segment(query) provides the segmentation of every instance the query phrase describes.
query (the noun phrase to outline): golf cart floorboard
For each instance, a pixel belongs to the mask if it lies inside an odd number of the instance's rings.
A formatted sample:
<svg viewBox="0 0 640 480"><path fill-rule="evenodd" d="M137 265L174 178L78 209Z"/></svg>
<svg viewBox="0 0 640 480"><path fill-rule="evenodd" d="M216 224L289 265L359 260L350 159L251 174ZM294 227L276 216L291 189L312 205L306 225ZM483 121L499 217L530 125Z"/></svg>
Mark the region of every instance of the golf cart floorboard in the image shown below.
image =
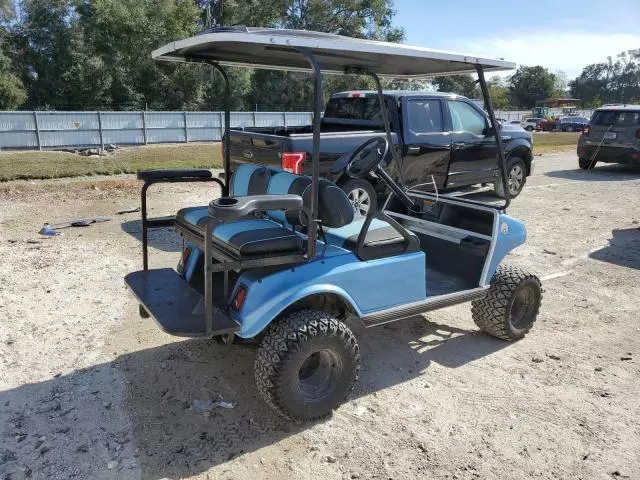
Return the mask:
<svg viewBox="0 0 640 480"><path fill-rule="evenodd" d="M174 270L170 268L164 268L132 272L125 277L125 281L142 305L163 331L172 335L187 337L202 337L207 336L203 297ZM210 336L232 333L239 329L239 325L228 317L223 311L214 306L213 319L213 329Z"/></svg>

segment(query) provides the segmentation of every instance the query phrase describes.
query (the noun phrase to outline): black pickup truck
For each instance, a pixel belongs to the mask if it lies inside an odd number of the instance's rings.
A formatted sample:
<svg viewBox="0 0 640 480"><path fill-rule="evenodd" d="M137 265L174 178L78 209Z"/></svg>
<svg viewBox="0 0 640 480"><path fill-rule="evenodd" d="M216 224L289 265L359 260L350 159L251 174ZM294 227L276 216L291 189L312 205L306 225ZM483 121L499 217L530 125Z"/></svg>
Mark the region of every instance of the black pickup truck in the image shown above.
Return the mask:
<svg viewBox="0 0 640 480"><path fill-rule="evenodd" d="M390 117L393 142L400 155L399 165L389 164L386 169L407 187L428 191L434 191L434 182L439 192L477 184L493 184L498 196L504 196L494 136L488 117L483 110L467 98L450 93L386 91L384 95ZM358 214L363 215L377 206L377 197L385 189L375 177L353 180L343 174L336 161L343 154L351 152L367 140L385 134L376 92L353 91L334 94L327 103L321 125L320 173L340 185L347 193ZM230 136L230 152L232 164L246 162L269 165L296 173L311 174L312 131L310 126L297 127L232 129ZM500 129L507 161L510 197L518 196L527 178L533 172L532 135L518 126L502 125Z"/></svg>

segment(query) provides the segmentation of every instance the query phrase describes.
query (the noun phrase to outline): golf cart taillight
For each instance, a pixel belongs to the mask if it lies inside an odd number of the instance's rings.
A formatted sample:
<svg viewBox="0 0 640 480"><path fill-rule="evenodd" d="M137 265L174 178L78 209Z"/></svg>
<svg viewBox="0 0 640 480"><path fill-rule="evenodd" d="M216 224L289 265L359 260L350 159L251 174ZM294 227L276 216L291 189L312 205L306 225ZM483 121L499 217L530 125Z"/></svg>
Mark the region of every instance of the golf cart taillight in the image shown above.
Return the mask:
<svg viewBox="0 0 640 480"><path fill-rule="evenodd" d="M247 293L247 288L241 285L238 289L233 300L232 305L233 309L237 311L239 311L244 303L246 299Z"/></svg>
<svg viewBox="0 0 640 480"><path fill-rule="evenodd" d="M352 92L348 94L349 99L350 98L359 98L363 95L359 92Z"/></svg>
<svg viewBox="0 0 640 480"><path fill-rule="evenodd" d="M296 174L301 174L302 170L302 164L306 157L306 152L286 152L282 154L281 161L281 168L285 171Z"/></svg>
<svg viewBox="0 0 640 480"><path fill-rule="evenodd" d="M588 126L583 128L582 133L583 135L588 136L590 132L590 126L589 128Z"/></svg>

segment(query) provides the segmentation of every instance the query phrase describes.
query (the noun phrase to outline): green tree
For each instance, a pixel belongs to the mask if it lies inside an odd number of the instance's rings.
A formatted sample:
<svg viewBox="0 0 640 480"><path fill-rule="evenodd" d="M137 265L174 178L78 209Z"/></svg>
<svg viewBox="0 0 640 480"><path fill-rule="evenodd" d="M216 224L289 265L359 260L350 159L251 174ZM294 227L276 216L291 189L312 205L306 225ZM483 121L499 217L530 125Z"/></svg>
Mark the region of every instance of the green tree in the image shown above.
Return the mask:
<svg viewBox="0 0 640 480"><path fill-rule="evenodd" d="M391 26L394 13L391 0L275 0L271 2L248 0L246 1L226 1L224 7L224 21L234 24L259 25L281 28L302 29L362 38L366 38L397 42L402 40L404 33L401 29ZM282 109L305 110L313 106L313 85L311 76L302 74L265 71L258 71L253 74L247 102L251 107L266 110ZM343 90L364 89L372 89L374 84L370 78L358 77L325 76L323 82L325 99L331 92Z"/></svg>
<svg viewBox="0 0 640 480"><path fill-rule="evenodd" d="M516 102L520 107L531 108L535 106L538 101L552 97L556 83L556 76L547 69L541 66L521 66L509 80L510 88Z"/></svg>
<svg viewBox="0 0 640 480"><path fill-rule="evenodd" d="M511 93L505 79L497 75L490 78L487 82L488 89L495 109L505 109L513 105Z"/></svg>
<svg viewBox="0 0 640 480"><path fill-rule="evenodd" d="M442 76L433 78L432 82L438 91L455 93L472 99L478 97L480 94L480 90L474 78L469 74L464 74L460 75Z"/></svg>
<svg viewBox="0 0 640 480"><path fill-rule="evenodd" d="M612 57L608 57L607 62L592 64L585 67L579 76L570 83L571 96L582 100L583 105L594 107L606 103L631 103L640 102L640 48L621 53L617 56L615 62Z"/></svg>
<svg viewBox="0 0 640 480"><path fill-rule="evenodd" d="M5 53L11 50L9 39L4 27L0 27L0 110L11 110L19 107L27 100L27 94L21 79L14 69L12 59Z"/></svg>

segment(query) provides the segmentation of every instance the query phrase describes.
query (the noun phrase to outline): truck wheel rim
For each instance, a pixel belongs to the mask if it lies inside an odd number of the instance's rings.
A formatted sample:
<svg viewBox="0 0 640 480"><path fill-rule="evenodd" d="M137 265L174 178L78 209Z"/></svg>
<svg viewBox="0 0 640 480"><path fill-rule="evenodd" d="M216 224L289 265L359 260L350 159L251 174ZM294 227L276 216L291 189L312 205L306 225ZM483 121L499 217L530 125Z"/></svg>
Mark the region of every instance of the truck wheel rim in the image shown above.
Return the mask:
<svg viewBox="0 0 640 480"><path fill-rule="evenodd" d="M298 372L298 390L305 399L309 401L317 401L322 399L331 394L335 387L342 371L342 363L340 357L332 351L328 349L324 349L314 352L305 359Z"/></svg>
<svg viewBox="0 0 640 480"><path fill-rule="evenodd" d="M360 188L356 188L348 193L348 198L352 205L354 209L355 214L362 217L366 216L369 212L371 201L370 197L366 190Z"/></svg>
<svg viewBox="0 0 640 480"><path fill-rule="evenodd" d="M516 194L520 191L522 184L524 176L523 171L520 165L514 165L509 173L509 190L511 194Z"/></svg>

